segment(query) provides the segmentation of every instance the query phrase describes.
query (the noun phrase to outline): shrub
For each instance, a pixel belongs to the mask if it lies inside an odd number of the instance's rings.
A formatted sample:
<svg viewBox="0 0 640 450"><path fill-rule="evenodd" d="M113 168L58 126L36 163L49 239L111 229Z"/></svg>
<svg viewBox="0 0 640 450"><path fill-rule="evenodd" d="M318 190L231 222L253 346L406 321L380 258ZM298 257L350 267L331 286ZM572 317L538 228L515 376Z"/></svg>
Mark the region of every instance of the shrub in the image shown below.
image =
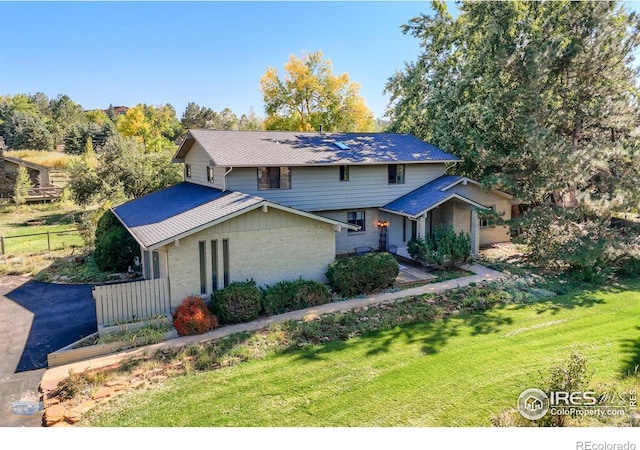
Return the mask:
<svg viewBox="0 0 640 450"><path fill-rule="evenodd" d="M215 292L212 296L211 308L213 313L219 317L222 321L231 323L251 321L258 317L262 307L261 297L261 293L254 280L250 280L243 282L234 282L225 288Z"/></svg>
<svg viewBox="0 0 640 450"><path fill-rule="evenodd" d="M437 268L449 268L458 266L466 262L470 259L471 251L471 242L470 235L461 231L457 235L451 226L446 227L437 226L434 231L433 238L426 239L419 237L408 242L408 249L409 253L414 260L419 261L422 265Z"/></svg>
<svg viewBox="0 0 640 450"><path fill-rule="evenodd" d="M299 279L295 281L281 281L271 286L267 286L263 291L263 307L266 314L277 314L319 305L331 302L331 294L328 288L325 284L315 281Z"/></svg>
<svg viewBox="0 0 640 450"><path fill-rule="evenodd" d="M399 272L399 267L397 262L391 254L387 253L370 253L365 255L342 259L336 261L331 264L326 272L326 276L332 288L343 296L350 296L371 293L379 289L388 287L394 282Z"/></svg>
<svg viewBox="0 0 640 450"><path fill-rule="evenodd" d="M212 314L208 307L200 297L193 295L184 299L173 314L174 326L180 336L197 335L202 334L215 328L219 325L216 315Z"/></svg>
<svg viewBox="0 0 640 450"><path fill-rule="evenodd" d="M519 217L517 225L522 230L516 240L526 245L528 250L527 258L533 263L543 268L567 270L569 277L574 281L593 284L603 284L616 274L623 276L636 272L640 266L635 266L633 261L637 259L637 251L638 233L635 227L623 228L612 226L610 220L584 214L583 210L576 208L567 209L558 207L541 205Z"/></svg>
<svg viewBox="0 0 640 450"><path fill-rule="evenodd" d="M564 365L552 367L548 376L543 380L546 388L545 392L549 393L554 391L573 392L583 392L588 390L588 385L594 372L589 370L586 358L574 350ZM567 416L574 417L576 413L572 412L567 415L562 414L556 415L548 414L539 420L539 424L546 426L554 426L561 427L565 425Z"/></svg>
<svg viewBox="0 0 640 450"><path fill-rule="evenodd" d="M98 221L96 231L94 261L100 270L105 271L122 271L127 270L128 266L133 264L134 256L140 256L140 247L131 235L110 210L107 210Z"/></svg>
<svg viewBox="0 0 640 450"><path fill-rule="evenodd" d="M633 256L629 256L622 258L618 261L618 266L616 274L623 277L636 277L640 275L640 258Z"/></svg>

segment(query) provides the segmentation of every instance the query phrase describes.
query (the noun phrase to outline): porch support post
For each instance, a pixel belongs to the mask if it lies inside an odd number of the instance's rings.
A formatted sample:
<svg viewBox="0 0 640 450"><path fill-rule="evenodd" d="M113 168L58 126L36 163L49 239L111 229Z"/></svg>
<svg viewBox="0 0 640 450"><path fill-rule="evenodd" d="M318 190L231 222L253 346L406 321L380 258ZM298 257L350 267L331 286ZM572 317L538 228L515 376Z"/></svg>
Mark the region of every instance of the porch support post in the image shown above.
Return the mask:
<svg viewBox="0 0 640 450"><path fill-rule="evenodd" d="M477 211L475 208L471 212L470 236L471 240L471 255L479 255L479 244L480 240L479 233L479 221Z"/></svg>
<svg viewBox="0 0 640 450"><path fill-rule="evenodd" d="M418 237L422 237L423 238L425 237L426 223L426 218L427 214L426 213L424 214L418 218L418 222L417 227L418 228L417 233Z"/></svg>

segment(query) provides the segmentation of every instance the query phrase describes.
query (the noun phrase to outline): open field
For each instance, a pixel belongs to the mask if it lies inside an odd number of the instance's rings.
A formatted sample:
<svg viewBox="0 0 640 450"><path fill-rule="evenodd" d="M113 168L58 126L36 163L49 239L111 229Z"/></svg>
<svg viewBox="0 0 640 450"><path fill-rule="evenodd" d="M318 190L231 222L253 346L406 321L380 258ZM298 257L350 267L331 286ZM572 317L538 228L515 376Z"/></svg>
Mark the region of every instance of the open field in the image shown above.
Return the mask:
<svg viewBox="0 0 640 450"><path fill-rule="evenodd" d="M157 427L216 426L250 427L370 426L491 426L493 417L513 408L520 393L527 388L542 387L542 379L552 367L564 363L574 349L584 355L594 373L593 389L638 389L640 380L635 372L640 361L640 281L633 281L621 287L598 291L582 291L526 305L512 305L471 314L461 314L446 320L402 326L352 339L298 349L214 371L194 373L171 379L151 390L125 393L89 416L88 426Z"/></svg>
<svg viewBox="0 0 640 450"><path fill-rule="evenodd" d="M32 150L14 150L12 151L5 151L5 155L26 160L31 162L58 169L68 169L71 162L80 158L76 155L72 155L61 152L54 151Z"/></svg>

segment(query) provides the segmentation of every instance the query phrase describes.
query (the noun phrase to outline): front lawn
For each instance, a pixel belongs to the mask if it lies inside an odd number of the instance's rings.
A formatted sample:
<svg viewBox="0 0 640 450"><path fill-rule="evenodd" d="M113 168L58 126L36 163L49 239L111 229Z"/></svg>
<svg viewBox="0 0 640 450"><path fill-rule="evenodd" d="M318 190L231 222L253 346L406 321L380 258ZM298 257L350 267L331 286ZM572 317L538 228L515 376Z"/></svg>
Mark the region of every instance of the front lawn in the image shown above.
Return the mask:
<svg viewBox="0 0 640 450"><path fill-rule="evenodd" d="M315 426L490 426L492 418L504 410L513 409L519 394L529 387L541 387L541 374L546 375L551 367L563 363L574 349L584 355L595 372L592 384L622 388L638 387L639 379L633 372L640 359L640 281L633 281L616 290L579 292L525 305L511 305L471 314L461 314L445 320L408 325L347 340L305 347L214 371L194 373L171 379L154 389L125 394L91 414L83 425L137 427L229 426L237 427Z"/></svg>

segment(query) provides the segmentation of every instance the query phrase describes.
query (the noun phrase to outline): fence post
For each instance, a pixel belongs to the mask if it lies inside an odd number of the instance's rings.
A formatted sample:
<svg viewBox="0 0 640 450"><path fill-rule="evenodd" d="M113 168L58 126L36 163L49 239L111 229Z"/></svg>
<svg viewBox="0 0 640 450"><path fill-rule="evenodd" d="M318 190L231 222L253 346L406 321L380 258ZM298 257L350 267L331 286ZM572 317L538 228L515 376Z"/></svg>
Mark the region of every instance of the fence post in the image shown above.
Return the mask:
<svg viewBox="0 0 640 450"><path fill-rule="evenodd" d="M48 230L47 233L47 238L48 246L48 250L51 251L50 233Z"/></svg>
<svg viewBox="0 0 640 450"><path fill-rule="evenodd" d="M5 245L4 236L0 236L0 244L1 252L0 254L3 255L5 254Z"/></svg>

